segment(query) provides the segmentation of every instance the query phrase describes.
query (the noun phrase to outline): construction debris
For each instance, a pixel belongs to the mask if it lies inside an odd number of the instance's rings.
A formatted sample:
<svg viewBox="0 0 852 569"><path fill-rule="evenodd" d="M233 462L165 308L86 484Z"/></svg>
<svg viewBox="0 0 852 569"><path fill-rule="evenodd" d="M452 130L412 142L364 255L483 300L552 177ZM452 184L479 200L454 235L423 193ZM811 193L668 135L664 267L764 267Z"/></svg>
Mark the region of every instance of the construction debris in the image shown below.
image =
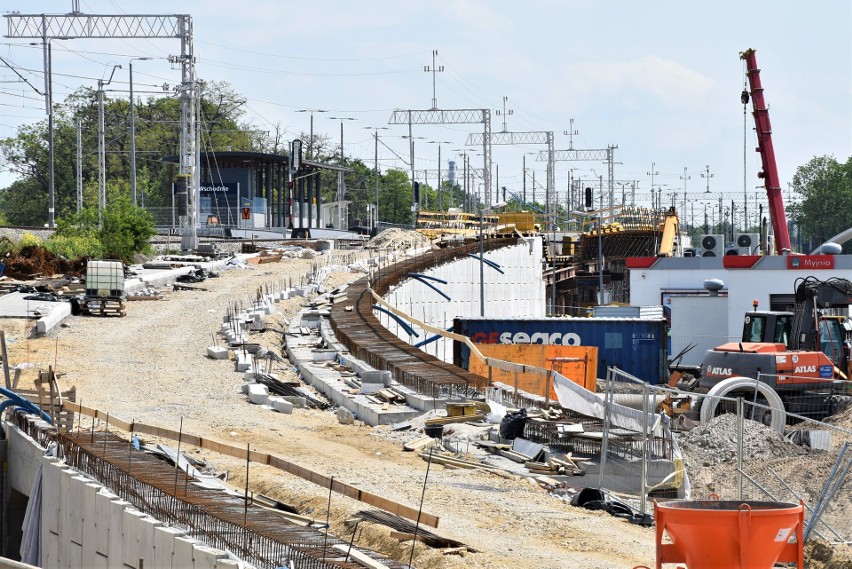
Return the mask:
<svg viewBox="0 0 852 569"><path fill-rule="evenodd" d="M472 552L478 551L461 542L448 538L442 537L414 524L407 520L393 514L381 511L358 511L356 517L362 520L387 526L397 531L391 533L391 537L404 541L409 541L415 539L431 547L436 548L450 548ZM457 552L444 549L443 553L455 553Z"/></svg>
<svg viewBox="0 0 852 569"><path fill-rule="evenodd" d="M415 231L396 228L391 228L383 231L368 241L366 248L373 249L399 251L403 251L414 248L432 247L432 243L428 238Z"/></svg>

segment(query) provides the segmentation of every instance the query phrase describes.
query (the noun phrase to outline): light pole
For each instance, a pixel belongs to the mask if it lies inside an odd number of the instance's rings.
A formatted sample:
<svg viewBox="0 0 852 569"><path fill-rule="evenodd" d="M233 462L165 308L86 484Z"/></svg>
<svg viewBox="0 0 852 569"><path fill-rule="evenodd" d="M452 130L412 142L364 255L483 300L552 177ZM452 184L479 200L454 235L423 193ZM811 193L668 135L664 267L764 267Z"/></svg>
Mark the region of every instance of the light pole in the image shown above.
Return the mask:
<svg viewBox="0 0 852 569"><path fill-rule="evenodd" d="M345 197L345 193L344 170L343 172L345 158L344 157L344 125L343 121L348 120L353 121L358 119L350 117L339 117L333 116L327 118L340 121L340 154L339 159L341 168L338 172L338 187L337 191L338 211L338 229L344 230L344 219L343 202Z"/></svg>
<svg viewBox="0 0 852 569"><path fill-rule="evenodd" d="M389 130L389 127L362 127L365 129L373 129L375 138L374 171L375 195L374 227L377 231L379 218L379 181L378 158L378 142L379 144L378 130Z"/></svg>
<svg viewBox="0 0 852 569"><path fill-rule="evenodd" d="M103 211L106 206L106 197L105 170L106 172L105 157L104 124L104 114L103 87L111 83L113 77L116 70L123 67L120 65L113 65L109 80L104 82L102 79L98 80L98 89L97 93L98 107L98 147L99 177L98 188L99 192L98 199L98 211L99 227L102 223L103 217Z"/></svg>
<svg viewBox="0 0 852 569"><path fill-rule="evenodd" d="M45 53L46 57L45 66L47 71L45 76L48 120L49 140L49 193L48 226L51 228L55 227L55 197L54 136L52 98L52 56L51 43L48 39L45 43Z"/></svg>
<svg viewBox="0 0 852 569"><path fill-rule="evenodd" d="M425 139L426 137L419 136L415 138L412 134L412 130L411 111L408 111L409 117L408 123L409 133L406 137L404 134L401 138L409 140L409 147L412 191L412 203L411 207L412 219L412 229L416 229L418 205L418 198L416 189L418 185L415 180L414 146L414 139Z"/></svg>
<svg viewBox="0 0 852 569"><path fill-rule="evenodd" d="M437 184L438 210L443 212L442 187L442 178L441 155L441 144L452 144L447 141L428 141L429 144L438 144L438 163Z"/></svg>
<svg viewBox="0 0 852 569"><path fill-rule="evenodd" d="M133 61L140 61L154 59L151 57L139 57L129 59L129 86L130 108L130 173L131 195L132 202L134 206L138 205L137 200L136 171L135 123L135 105L133 89Z"/></svg>
<svg viewBox="0 0 852 569"><path fill-rule="evenodd" d="M313 152L312 154L314 140L313 133L313 113L323 113L328 112L327 110L317 109L299 109L295 112L310 112L310 130L308 148L307 159L310 160L313 158Z"/></svg>

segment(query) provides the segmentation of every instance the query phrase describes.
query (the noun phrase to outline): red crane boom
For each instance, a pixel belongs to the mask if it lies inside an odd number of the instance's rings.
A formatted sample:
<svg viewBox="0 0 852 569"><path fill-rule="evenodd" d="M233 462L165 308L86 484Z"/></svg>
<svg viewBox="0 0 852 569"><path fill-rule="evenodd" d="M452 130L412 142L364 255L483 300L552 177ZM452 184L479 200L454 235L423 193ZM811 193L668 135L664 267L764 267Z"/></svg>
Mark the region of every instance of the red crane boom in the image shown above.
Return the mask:
<svg viewBox="0 0 852 569"><path fill-rule="evenodd" d="M770 217L773 229L777 253L782 253L786 250L791 252L791 245L773 145L771 135L772 131L767 107L765 103L763 90L760 79L760 70L756 65L755 49L748 49L740 54L740 58L745 60L753 107L753 113L758 141L756 151L761 154L762 170L757 176L763 178L768 200Z"/></svg>

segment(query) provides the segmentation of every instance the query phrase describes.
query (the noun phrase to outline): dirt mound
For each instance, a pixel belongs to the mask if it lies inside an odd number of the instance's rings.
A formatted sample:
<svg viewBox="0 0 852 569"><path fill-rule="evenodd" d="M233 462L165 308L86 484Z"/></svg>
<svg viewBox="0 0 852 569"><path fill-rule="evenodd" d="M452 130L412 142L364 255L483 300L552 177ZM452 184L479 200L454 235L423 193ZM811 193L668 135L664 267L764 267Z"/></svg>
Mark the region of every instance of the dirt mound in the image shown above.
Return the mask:
<svg viewBox="0 0 852 569"><path fill-rule="evenodd" d="M713 466L725 462L735 462L737 453L737 415L727 413L719 416L707 423L703 424L680 436L678 440L686 458L687 469ZM789 442L780 434L758 422L745 420L743 431L743 443L744 461L765 460L776 458L799 456L809 453L807 449Z"/></svg>
<svg viewBox="0 0 852 569"><path fill-rule="evenodd" d="M426 237L416 231L397 228L391 228L383 231L371 239L367 244L367 248L372 249L402 251L413 248L430 247L432 242Z"/></svg>
<svg viewBox="0 0 852 569"><path fill-rule="evenodd" d="M85 272L86 260L82 259L72 261L67 259L56 256L48 250L40 246L30 246L22 248L17 254L10 254L6 259L6 267L4 273L8 277L19 280L28 280L38 276L48 277L57 274L62 274L78 276Z"/></svg>

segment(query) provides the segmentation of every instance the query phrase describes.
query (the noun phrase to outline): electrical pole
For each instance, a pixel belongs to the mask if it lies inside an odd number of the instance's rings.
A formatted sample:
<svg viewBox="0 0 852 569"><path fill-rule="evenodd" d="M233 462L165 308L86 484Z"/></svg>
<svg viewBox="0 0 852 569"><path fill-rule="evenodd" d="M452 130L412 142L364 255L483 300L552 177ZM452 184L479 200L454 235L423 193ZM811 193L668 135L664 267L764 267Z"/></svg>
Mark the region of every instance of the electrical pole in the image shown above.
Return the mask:
<svg viewBox="0 0 852 569"><path fill-rule="evenodd" d="M379 182L378 159L378 129L375 133L374 178L375 186L375 196L376 200L375 204L374 221L374 227L378 229L379 213Z"/></svg>
<svg viewBox="0 0 852 569"><path fill-rule="evenodd" d="M46 55L45 67L47 71L45 76L48 120L49 140L49 197L48 224L50 228L55 227L55 178L54 155L54 133L53 120L52 97L52 54L50 41L43 37L45 45L45 57Z"/></svg>
<svg viewBox="0 0 852 569"><path fill-rule="evenodd" d="M526 208L526 195L527 197L526 190L526 153L522 157L523 163L522 170L523 168L522 183L522 187L523 207Z"/></svg>
<svg viewBox="0 0 852 569"><path fill-rule="evenodd" d="M137 200L136 165L135 125L135 104L133 90L133 66L132 64L134 60L151 60L151 57L140 57L138 58L131 58L129 62L130 119L130 173L131 195L132 202L134 206L138 205Z"/></svg>
<svg viewBox="0 0 852 569"><path fill-rule="evenodd" d="M710 194L710 179L715 176L710 172L709 165L705 165L705 172L701 172L701 177L706 179L706 189L705 193Z"/></svg>
<svg viewBox="0 0 852 569"><path fill-rule="evenodd" d="M77 133L76 131L77 139L76 168L77 210L78 215L81 212L83 199L82 186L82 120L78 117L76 121Z"/></svg>
<svg viewBox="0 0 852 569"><path fill-rule="evenodd" d="M573 137L579 134L577 129L576 131L573 126L574 122L574 118L570 118L569 121L570 126L569 130L563 131L563 134L569 136L569 150L573 150Z"/></svg>
<svg viewBox="0 0 852 569"><path fill-rule="evenodd" d="M513 110L509 109L508 112L506 108L506 103L508 99L508 96L503 96L502 99L503 108L502 113L503 120L502 125L502 132L507 132L507 127L506 116L513 114ZM495 112L498 116L501 116L501 112L498 108Z"/></svg>
<svg viewBox="0 0 852 569"><path fill-rule="evenodd" d="M431 72L432 74L433 90L432 105L431 109L433 110L437 109L436 88L436 72L444 72L444 66L436 66L435 61L438 51L436 50L432 50L432 66L424 66L424 72Z"/></svg>
<svg viewBox="0 0 852 569"><path fill-rule="evenodd" d="M655 162L652 161L651 170L647 172L651 179L651 189L652 203L654 203L654 179L656 175L659 175L659 171L655 170ZM654 204L653 208L656 208L656 204Z"/></svg>

